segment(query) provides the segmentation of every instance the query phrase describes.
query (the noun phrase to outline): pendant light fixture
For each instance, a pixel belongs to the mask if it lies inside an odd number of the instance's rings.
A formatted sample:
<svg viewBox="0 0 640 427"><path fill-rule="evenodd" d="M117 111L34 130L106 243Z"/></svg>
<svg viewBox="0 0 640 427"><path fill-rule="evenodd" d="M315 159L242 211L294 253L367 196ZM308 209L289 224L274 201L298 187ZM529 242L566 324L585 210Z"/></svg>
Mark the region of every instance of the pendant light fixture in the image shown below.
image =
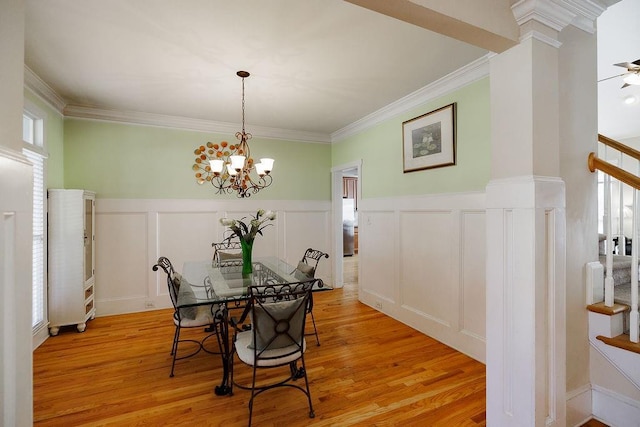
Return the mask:
<svg viewBox="0 0 640 427"><path fill-rule="evenodd" d="M245 108L244 79L251 75L246 71L237 71L237 75L242 78L242 130L235 135L240 142L235 144L229 144L226 140L219 143L207 142L206 146L199 146L194 152L196 158L193 167L198 184L211 183L218 194L230 194L235 192L239 198L248 197L269 186L272 182L271 172L273 167L274 160L270 158L261 158L259 163L255 163L250 154L250 149L248 141L253 136L245 131ZM252 173L255 169L255 174L252 178Z"/></svg>

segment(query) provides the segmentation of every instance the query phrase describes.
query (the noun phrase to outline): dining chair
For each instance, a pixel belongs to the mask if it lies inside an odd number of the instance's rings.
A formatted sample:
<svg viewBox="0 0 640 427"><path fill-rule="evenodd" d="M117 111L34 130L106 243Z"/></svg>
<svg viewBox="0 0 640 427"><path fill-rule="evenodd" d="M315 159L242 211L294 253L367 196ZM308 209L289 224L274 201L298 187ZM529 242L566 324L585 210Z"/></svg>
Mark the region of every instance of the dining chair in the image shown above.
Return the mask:
<svg viewBox="0 0 640 427"><path fill-rule="evenodd" d="M242 250L240 242L236 240L225 239L221 242L215 243L217 242L212 243L212 247L214 248L214 252L212 262L213 267L229 266L242 266L243 259L242 258Z"/></svg>
<svg viewBox="0 0 640 427"><path fill-rule="evenodd" d="M329 258L329 254L323 252L319 250L308 248L305 252L301 260L294 271L296 270L307 276L314 278L319 262L322 258ZM311 316L312 323L317 344L320 347L320 343L316 325L313 313L313 294L310 298L310 303L308 308L308 312Z"/></svg>
<svg viewBox="0 0 640 427"><path fill-rule="evenodd" d="M252 368L252 376L251 385L244 386L234 382L233 354L231 366L231 384L243 389L252 390L249 402L249 426L251 426L254 401L258 395L268 390L279 387L291 387L301 391L307 396L310 418L315 418L304 358L306 344L304 336L306 312L311 297L312 281L285 285L249 286L249 309L244 312L251 316L251 329L247 331L237 326L246 320L241 318L235 328L233 343L233 351L240 361ZM256 386L257 371L262 368L275 368L287 366L288 370L286 378ZM304 378L304 387L294 382ZM298 368L298 360L302 366Z"/></svg>
<svg viewBox="0 0 640 427"><path fill-rule="evenodd" d="M218 308L217 304L201 305L196 304L195 294L193 294L192 285L185 280L180 273L176 272L171 262L168 258L161 256L158 259L156 264L152 267L153 271L157 271L160 267L166 274L169 293L174 308L173 319L175 329L171 352L172 357L172 363L170 377L174 377L175 362L195 355L201 350L211 354L220 354L220 351L213 351L206 348L205 343L208 339L215 335L218 340L218 350L222 347L216 332L217 325L215 321L215 313ZM180 340L180 331L184 328L196 328L198 327L204 327L206 332L210 332L202 340L186 339ZM179 343L189 342L197 344L197 348L185 355L178 357L178 349ZM193 300L193 305L189 305L178 308L178 294L181 288L186 297L182 301L189 301L190 296Z"/></svg>

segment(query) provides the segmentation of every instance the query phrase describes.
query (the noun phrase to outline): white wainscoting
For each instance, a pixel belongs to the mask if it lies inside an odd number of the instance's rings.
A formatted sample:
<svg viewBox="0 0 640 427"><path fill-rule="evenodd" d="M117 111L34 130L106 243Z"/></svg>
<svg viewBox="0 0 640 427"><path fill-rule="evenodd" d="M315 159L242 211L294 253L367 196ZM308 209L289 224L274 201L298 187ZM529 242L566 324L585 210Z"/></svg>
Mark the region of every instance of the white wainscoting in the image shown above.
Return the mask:
<svg viewBox="0 0 640 427"><path fill-rule="evenodd" d="M35 343L27 337L32 337L32 240L33 196L33 167L21 153L12 151L0 144L0 318L3 320L0 325L0 388L0 425L9 426L29 426L33 424L33 391L32 347Z"/></svg>
<svg viewBox="0 0 640 427"><path fill-rule="evenodd" d="M98 194L96 205L96 314L100 316L171 307L164 272L154 273L152 268L159 256L167 256L179 272L186 260L211 259L212 253L211 242L222 240L225 229L219 222L221 217L240 218L254 214L259 208L275 210L278 218L269 226L263 230L264 236L258 236L254 245L254 257L265 256L279 256L295 266L309 246L327 252L331 250L330 231L331 201L269 201L235 200L230 201L175 199L148 200L128 199L100 199ZM320 263L317 275L329 284L333 284L331 262Z"/></svg>
<svg viewBox="0 0 640 427"><path fill-rule="evenodd" d="M485 270L486 248L485 217L485 193L463 193L455 194L386 199L362 199L359 203L359 224L360 300L402 322L480 361L485 362Z"/></svg>

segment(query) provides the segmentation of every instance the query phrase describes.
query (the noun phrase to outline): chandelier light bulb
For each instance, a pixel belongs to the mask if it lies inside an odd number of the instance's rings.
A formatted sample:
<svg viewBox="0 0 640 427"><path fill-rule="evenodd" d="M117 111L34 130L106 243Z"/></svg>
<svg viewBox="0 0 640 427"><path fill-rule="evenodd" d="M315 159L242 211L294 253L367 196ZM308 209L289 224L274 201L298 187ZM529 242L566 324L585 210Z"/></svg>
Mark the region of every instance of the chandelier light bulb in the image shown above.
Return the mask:
<svg viewBox="0 0 640 427"><path fill-rule="evenodd" d="M274 159L270 158L261 158L260 161L262 164L265 172L268 173L273 169Z"/></svg>
<svg viewBox="0 0 640 427"><path fill-rule="evenodd" d="M210 160L210 165L211 169L214 174L219 174L223 171L224 165L224 161L219 159L212 159L214 160Z"/></svg>
<svg viewBox="0 0 640 427"><path fill-rule="evenodd" d="M232 155L231 157L230 155L231 166L234 170L239 171L244 168L245 162L245 156L241 155Z"/></svg>

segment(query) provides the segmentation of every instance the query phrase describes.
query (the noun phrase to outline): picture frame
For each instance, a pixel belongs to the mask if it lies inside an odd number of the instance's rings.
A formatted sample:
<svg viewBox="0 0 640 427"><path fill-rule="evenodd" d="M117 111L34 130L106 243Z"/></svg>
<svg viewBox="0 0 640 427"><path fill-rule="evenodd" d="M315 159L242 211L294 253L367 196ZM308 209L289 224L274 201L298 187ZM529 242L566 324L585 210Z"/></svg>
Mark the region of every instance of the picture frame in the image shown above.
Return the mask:
<svg viewBox="0 0 640 427"><path fill-rule="evenodd" d="M403 122L403 173L427 169L456 165L456 103L452 103L407 121Z"/></svg>

